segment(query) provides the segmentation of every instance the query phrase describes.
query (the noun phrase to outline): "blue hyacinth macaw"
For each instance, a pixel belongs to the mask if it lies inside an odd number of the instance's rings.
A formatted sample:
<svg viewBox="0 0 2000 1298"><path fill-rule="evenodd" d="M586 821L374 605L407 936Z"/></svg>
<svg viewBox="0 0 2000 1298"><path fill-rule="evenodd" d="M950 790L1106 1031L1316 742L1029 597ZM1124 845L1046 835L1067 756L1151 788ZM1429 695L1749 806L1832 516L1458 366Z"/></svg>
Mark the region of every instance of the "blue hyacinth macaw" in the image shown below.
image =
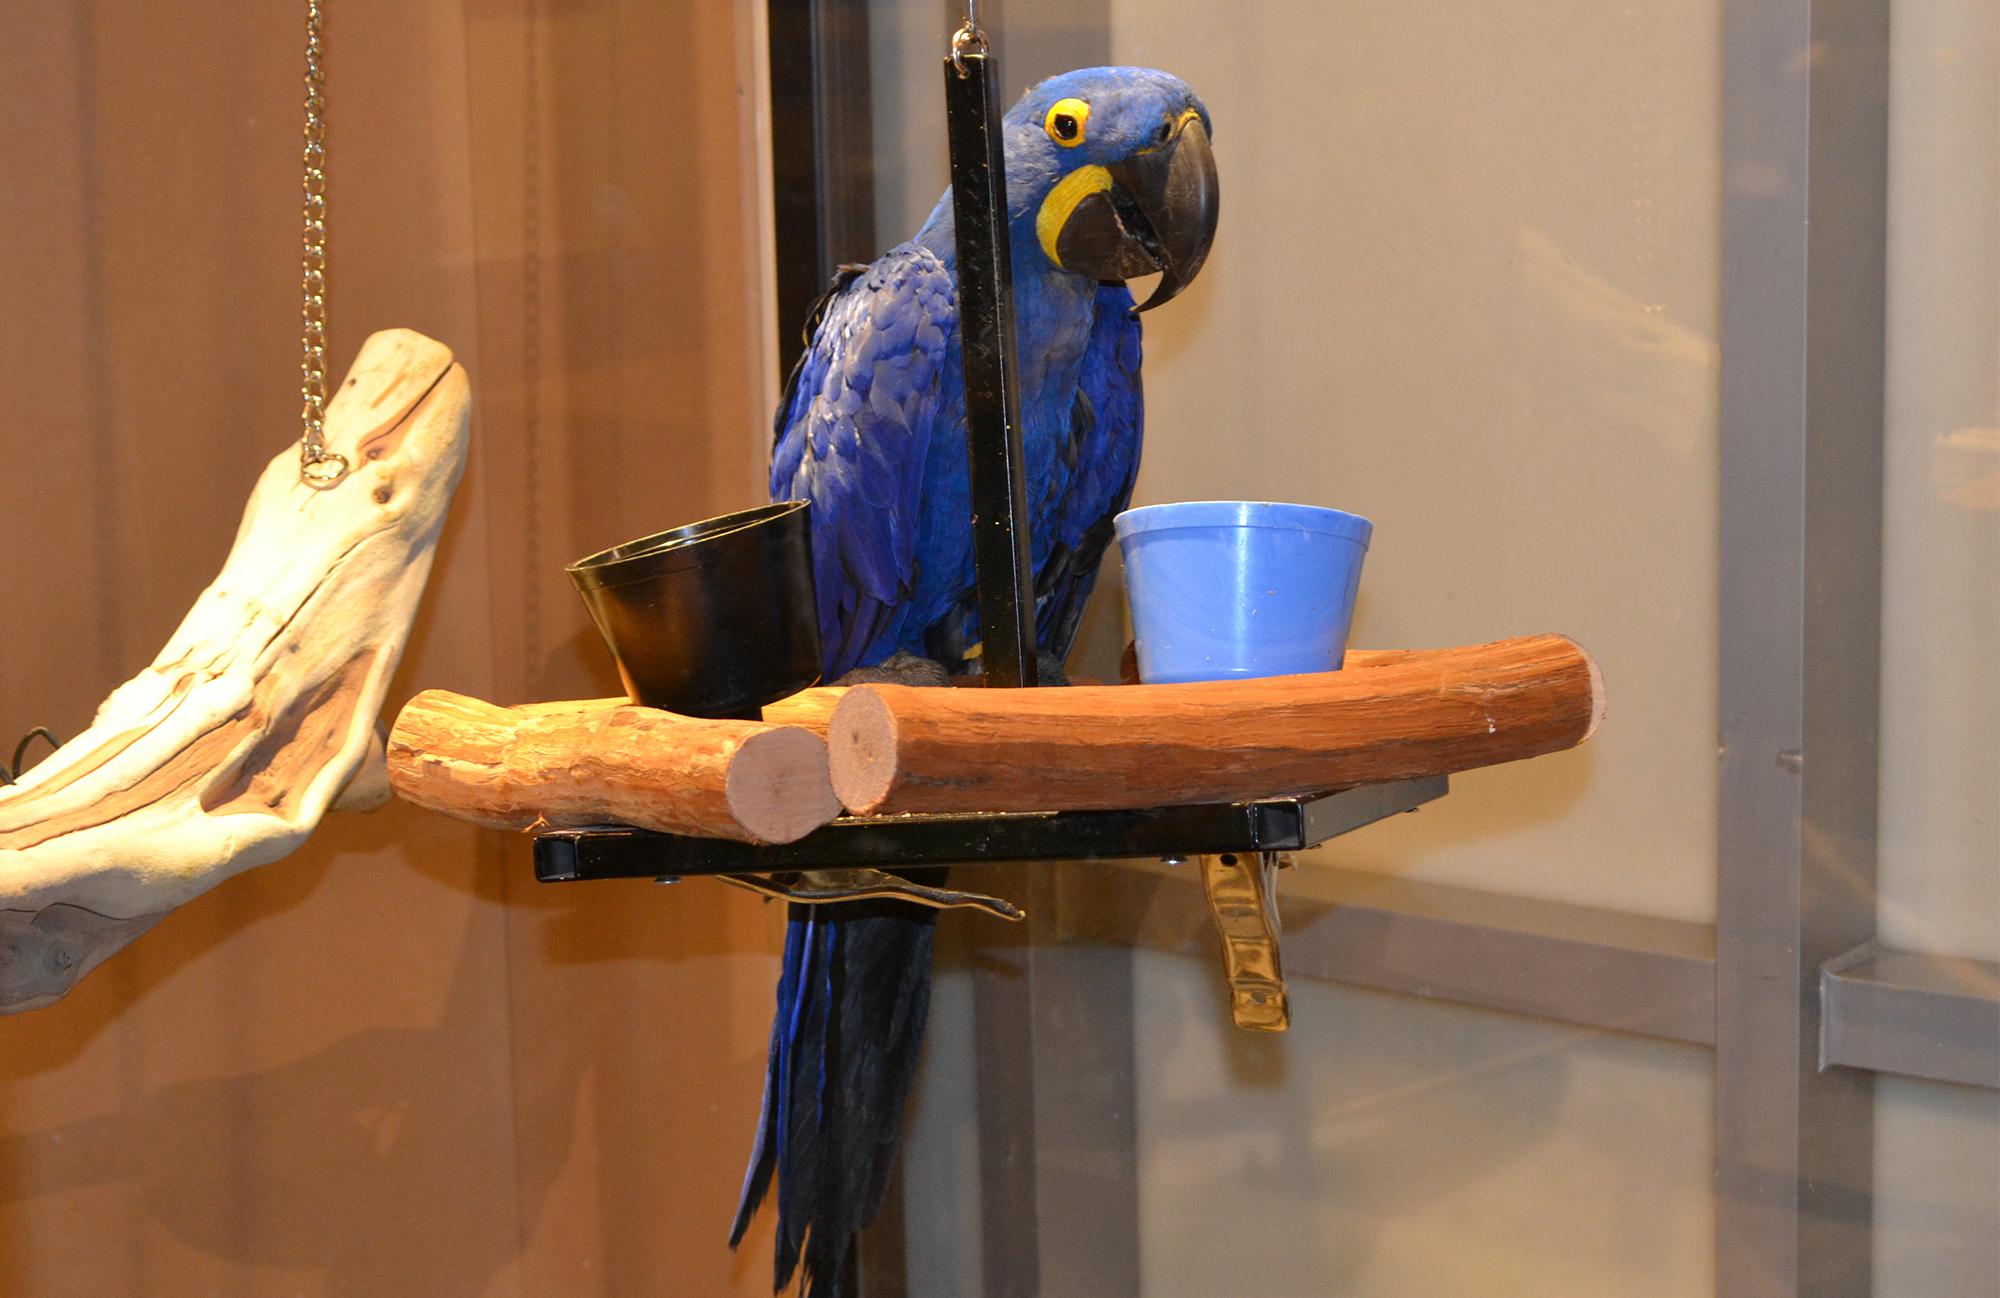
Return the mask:
<svg viewBox="0 0 2000 1298"><path fill-rule="evenodd" d="M1174 297L1198 272L1216 228L1217 190L1207 110L1181 80L1156 70L1114 66L1066 73L1035 86L1003 119L1038 652L1059 662L1070 649L1117 513L1128 505L1139 462L1142 417L1140 327L1126 278L1162 274L1144 310ZM915 238L840 276L813 312L809 346L792 373L778 413L770 483L773 499L809 499L825 680L907 653L963 671L979 641L951 199L947 192ZM779 983L762 1117L731 1239L732 1247L776 1179L778 1290L802 1268L807 1298L837 1296L854 1235L877 1214L887 1190L927 1013L935 911L899 901L793 905Z"/></svg>

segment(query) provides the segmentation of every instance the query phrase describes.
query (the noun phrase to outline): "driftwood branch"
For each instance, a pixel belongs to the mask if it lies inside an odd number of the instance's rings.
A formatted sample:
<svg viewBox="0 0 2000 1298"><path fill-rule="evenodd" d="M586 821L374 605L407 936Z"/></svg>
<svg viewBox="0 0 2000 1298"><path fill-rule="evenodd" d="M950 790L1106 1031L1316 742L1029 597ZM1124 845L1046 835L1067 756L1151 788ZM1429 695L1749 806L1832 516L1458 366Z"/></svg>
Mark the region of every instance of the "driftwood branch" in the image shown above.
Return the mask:
<svg viewBox="0 0 2000 1298"><path fill-rule="evenodd" d="M372 335L326 412L326 444L354 468L331 490L315 491L299 481L297 448L289 445L273 459L255 487L225 566L153 663L105 699L90 728L0 792L0 1011L45 1005L165 913L238 871L277 860L299 847L337 798L358 806L380 800L382 784L376 717L413 620L448 504L464 463L470 399L466 377L445 346L407 330Z"/></svg>
<svg viewBox="0 0 2000 1298"><path fill-rule="evenodd" d="M790 842L827 823L841 810L829 780L825 741L802 728L741 721L694 719L609 699L506 708L435 689L417 696L404 708L391 733L388 752L390 780L401 798L430 809L491 826L515 829L618 823L669 832L761 842Z"/></svg>
<svg viewBox="0 0 2000 1298"><path fill-rule="evenodd" d="M845 806L858 813L1089 810L1234 801L1444 773L1526 758L1575 746L1589 737L1603 716L1605 694L1597 668L1581 647L1560 636L1540 636L1452 650L1367 655L1350 670L1310 675L1176 685L1085 687L1028 690L932 689L867 684L847 689L832 709L829 738L833 783Z"/></svg>

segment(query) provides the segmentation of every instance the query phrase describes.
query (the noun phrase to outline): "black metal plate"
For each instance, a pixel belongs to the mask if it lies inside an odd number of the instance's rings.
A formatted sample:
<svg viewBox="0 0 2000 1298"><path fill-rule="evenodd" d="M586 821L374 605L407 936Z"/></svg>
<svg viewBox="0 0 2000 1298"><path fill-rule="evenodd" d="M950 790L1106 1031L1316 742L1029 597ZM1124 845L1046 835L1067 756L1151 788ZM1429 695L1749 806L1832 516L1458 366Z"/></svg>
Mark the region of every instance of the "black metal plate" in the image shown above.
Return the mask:
<svg viewBox="0 0 2000 1298"><path fill-rule="evenodd" d="M535 874L541 882L743 874L864 866L887 868L1045 860L1089 860L1303 849L1444 796L1449 783L1442 776L1364 786L1325 794L1244 803L1101 812L970 814L843 818L789 845L765 846L615 827L547 831L535 837Z"/></svg>

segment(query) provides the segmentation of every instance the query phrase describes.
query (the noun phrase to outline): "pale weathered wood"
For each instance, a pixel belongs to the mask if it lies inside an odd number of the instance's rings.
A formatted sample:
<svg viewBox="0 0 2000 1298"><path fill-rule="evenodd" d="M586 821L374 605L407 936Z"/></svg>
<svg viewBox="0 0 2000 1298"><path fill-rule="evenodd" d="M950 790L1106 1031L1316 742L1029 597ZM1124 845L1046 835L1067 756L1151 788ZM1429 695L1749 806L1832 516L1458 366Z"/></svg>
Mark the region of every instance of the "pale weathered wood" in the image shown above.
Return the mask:
<svg viewBox="0 0 2000 1298"><path fill-rule="evenodd" d="M299 847L331 805L353 786L351 802L379 801L381 779L375 722L422 592L448 504L465 462L470 398L466 376L446 347L409 330L390 330L370 337L326 412L326 444L354 467L332 490L315 491L299 482L297 446L280 450L254 488L226 563L153 663L105 699L90 727L0 793L0 1012L43 1005L160 916L238 871L277 860Z"/></svg>
<svg viewBox="0 0 2000 1298"><path fill-rule="evenodd" d="M828 734L835 707L850 687L838 686L823 686L809 689L764 706L761 714L765 722L802 727L824 737Z"/></svg>
<svg viewBox="0 0 2000 1298"><path fill-rule="evenodd" d="M1084 687L1027 690L921 689L887 685L852 686L834 707L829 734L833 783L844 804L857 814L1110 809L1251 799L1450 772L1558 751L1585 741L1603 717L1604 693L1598 670L1580 645L1557 635L1440 651L1370 655L1366 670L1181 685Z"/></svg>
<svg viewBox="0 0 2000 1298"><path fill-rule="evenodd" d="M414 697L398 717L387 745L390 781L401 798L435 811L497 827L519 829L617 823L662 831L761 842L790 842L829 822L841 810L829 780L825 741L806 729L745 721L695 719L613 700L541 703L511 709L437 689Z"/></svg>

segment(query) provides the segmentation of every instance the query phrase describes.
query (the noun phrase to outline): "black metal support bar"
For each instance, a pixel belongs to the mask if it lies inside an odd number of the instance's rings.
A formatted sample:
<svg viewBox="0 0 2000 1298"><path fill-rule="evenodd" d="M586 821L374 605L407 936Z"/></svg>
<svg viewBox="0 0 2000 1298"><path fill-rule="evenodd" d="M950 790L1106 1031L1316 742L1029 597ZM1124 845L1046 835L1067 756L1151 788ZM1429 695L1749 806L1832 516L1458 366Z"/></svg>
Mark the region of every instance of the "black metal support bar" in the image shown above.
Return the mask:
<svg viewBox="0 0 2000 1298"><path fill-rule="evenodd" d="M1448 780L1437 777L1358 787L1330 794L1247 803L1102 812L964 814L842 819L792 844L766 846L613 827L547 831L535 839L535 875L544 882L766 873L859 866L890 868L1022 861L1099 860L1239 852L1300 850L1443 796Z"/></svg>
<svg viewBox="0 0 2000 1298"><path fill-rule="evenodd" d="M1005 168L994 60L984 53L943 62L953 193L958 299L971 475L984 680L995 687L1036 685L1035 626L1015 350L1015 318L1006 204Z"/></svg>

